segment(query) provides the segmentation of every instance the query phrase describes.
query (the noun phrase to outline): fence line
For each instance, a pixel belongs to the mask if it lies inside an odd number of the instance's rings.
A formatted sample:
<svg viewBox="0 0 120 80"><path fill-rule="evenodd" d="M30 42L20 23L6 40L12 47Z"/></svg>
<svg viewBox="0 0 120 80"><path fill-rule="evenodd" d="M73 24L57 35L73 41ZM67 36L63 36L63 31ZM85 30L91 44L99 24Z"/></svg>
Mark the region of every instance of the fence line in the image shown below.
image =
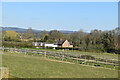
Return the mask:
<svg viewBox="0 0 120 80"><path fill-rule="evenodd" d="M32 55L38 54L42 55L46 58L49 57L50 58L51 57L59 59L63 61L63 60L68 61L70 60L76 62L78 64L84 64L82 63L86 64L90 64L89 65L91 64L93 65L97 64L106 65L111 65L115 67L115 66L119 66L119 63L120 61L110 60L105 59L97 58L92 59L92 57L80 55L66 54L63 52L58 52L46 51L38 50L24 49L10 48L6 48L2 49L5 51L15 52L26 53L24 54L32 53ZM100 65L95 65L97 66L98 66Z"/></svg>

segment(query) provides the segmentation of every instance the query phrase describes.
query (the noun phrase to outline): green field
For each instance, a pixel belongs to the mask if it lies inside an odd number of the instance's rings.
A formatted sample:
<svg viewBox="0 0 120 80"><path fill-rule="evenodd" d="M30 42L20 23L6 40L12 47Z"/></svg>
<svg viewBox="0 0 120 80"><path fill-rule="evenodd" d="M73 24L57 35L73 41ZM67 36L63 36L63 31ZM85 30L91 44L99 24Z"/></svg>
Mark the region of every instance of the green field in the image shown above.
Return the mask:
<svg viewBox="0 0 120 80"><path fill-rule="evenodd" d="M52 61L43 57L38 56L24 55L26 54L16 53L4 53L2 59L3 57L3 67L8 67L10 72L10 75L15 77L22 78L117 78L118 76L118 72L117 70L109 69L94 67L87 66L83 65L75 64L66 63L64 62Z"/></svg>

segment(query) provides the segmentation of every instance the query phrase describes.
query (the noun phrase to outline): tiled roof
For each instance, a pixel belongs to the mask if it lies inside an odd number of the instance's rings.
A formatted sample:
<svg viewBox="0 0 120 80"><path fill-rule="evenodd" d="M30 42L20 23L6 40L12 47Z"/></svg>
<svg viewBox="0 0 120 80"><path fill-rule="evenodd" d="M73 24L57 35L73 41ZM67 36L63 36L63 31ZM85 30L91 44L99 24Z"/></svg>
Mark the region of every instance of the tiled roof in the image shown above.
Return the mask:
<svg viewBox="0 0 120 80"><path fill-rule="evenodd" d="M54 44L60 45L64 43L66 41L64 40L59 40Z"/></svg>

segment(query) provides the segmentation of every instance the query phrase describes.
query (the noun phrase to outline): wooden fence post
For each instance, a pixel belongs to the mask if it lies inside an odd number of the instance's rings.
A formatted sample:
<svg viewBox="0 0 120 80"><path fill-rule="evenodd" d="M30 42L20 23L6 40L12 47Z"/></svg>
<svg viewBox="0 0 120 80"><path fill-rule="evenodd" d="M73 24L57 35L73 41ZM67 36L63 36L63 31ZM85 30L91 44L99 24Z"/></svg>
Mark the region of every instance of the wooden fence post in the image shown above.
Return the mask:
<svg viewBox="0 0 120 80"><path fill-rule="evenodd" d="M64 52L62 56L62 62L64 58Z"/></svg>
<svg viewBox="0 0 120 80"><path fill-rule="evenodd" d="M107 58L106 60L106 69L107 67Z"/></svg>
<svg viewBox="0 0 120 80"><path fill-rule="evenodd" d="M85 65L86 63L86 55L85 57Z"/></svg>
<svg viewBox="0 0 120 80"><path fill-rule="evenodd" d="M46 58L46 51L44 54L44 58Z"/></svg>
<svg viewBox="0 0 120 80"><path fill-rule="evenodd" d="M78 55L77 57L77 65L78 63Z"/></svg>

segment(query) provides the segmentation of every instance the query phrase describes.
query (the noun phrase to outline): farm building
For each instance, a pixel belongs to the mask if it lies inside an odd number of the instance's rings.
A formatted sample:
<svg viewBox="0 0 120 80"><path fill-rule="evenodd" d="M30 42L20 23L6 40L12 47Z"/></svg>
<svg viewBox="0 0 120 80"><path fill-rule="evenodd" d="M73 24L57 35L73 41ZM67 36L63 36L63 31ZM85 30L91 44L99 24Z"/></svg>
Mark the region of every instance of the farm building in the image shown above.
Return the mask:
<svg viewBox="0 0 120 80"><path fill-rule="evenodd" d="M40 42L33 42L33 44L32 42L33 46L44 46L44 43Z"/></svg>
<svg viewBox="0 0 120 80"><path fill-rule="evenodd" d="M39 46L52 47L64 47L62 48L67 47L73 47L72 43L71 43L67 40L59 40L57 41L56 42L56 43L51 44L40 42L33 42L32 44L35 46Z"/></svg>
<svg viewBox="0 0 120 80"><path fill-rule="evenodd" d="M72 43L71 43L67 40L58 40L56 43L57 46L60 47L73 47Z"/></svg>
<svg viewBox="0 0 120 80"><path fill-rule="evenodd" d="M54 44L46 44L43 46L48 47L58 47L58 45Z"/></svg>

